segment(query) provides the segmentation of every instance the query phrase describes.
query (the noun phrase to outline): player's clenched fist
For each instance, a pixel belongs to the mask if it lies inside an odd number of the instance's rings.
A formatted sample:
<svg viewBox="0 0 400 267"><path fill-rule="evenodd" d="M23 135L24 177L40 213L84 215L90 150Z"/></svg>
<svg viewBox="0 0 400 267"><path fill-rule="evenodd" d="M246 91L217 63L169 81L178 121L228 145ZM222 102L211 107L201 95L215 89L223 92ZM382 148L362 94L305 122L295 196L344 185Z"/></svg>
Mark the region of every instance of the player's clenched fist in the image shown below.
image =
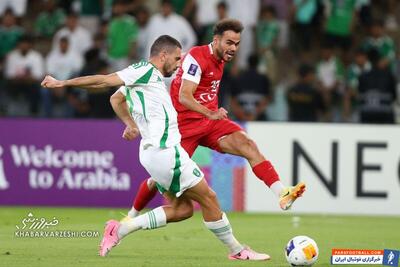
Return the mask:
<svg viewBox="0 0 400 267"><path fill-rule="evenodd" d="M140 135L139 129L138 128L126 127L123 133L122 137L126 140L130 141L134 139Z"/></svg>
<svg viewBox="0 0 400 267"><path fill-rule="evenodd" d="M41 81L41 86L45 88L60 88L65 86L63 81L60 81L56 79L49 75L46 75L42 82Z"/></svg>
<svg viewBox="0 0 400 267"><path fill-rule="evenodd" d="M212 120L219 120L227 118L227 113L228 113L224 108L220 108L216 111L212 111L208 116L209 119Z"/></svg>

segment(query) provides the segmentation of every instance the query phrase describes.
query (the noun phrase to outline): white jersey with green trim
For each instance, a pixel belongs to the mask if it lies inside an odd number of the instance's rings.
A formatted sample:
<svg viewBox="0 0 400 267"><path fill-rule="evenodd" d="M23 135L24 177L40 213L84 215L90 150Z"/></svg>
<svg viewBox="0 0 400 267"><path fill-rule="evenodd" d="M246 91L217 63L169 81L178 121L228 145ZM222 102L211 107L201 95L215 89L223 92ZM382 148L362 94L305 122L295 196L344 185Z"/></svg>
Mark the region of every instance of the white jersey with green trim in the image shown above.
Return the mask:
<svg viewBox="0 0 400 267"><path fill-rule="evenodd" d="M130 112L139 129L142 139L142 145L150 144L156 147L165 148L174 146L180 143L181 137L178 128L177 117L177 113L173 105L168 91L163 79L164 78L160 71L150 63L145 61L141 61L115 73L124 81L125 86L120 87L119 91L125 95Z"/></svg>

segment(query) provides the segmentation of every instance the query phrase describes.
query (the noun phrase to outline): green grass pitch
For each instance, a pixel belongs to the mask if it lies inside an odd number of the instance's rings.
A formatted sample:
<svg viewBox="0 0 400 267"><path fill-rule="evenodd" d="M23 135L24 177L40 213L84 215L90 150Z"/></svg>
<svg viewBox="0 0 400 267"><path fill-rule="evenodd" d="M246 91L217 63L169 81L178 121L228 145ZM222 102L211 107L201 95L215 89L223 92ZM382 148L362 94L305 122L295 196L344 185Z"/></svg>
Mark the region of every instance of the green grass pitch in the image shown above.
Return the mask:
<svg viewBox="0 0 400 267"><path fill-rule="evenodd" d="M317 242L320 252L319 258L315 266L330 266L330 253L332 248L377 249L389 248L394 249L400 249L400 217L333 216L323 215L298 215L281 213L277 214L255 214L229 213L228 215L236 236L242 243L250 245L255 250L266 252L273 257L269 262L241 262L228 260L226 250L203 225L200 214L196 213L193 218L183 222L171 224L163 228L150 231L139 231L128 236L105 258L98 257L97 252L105 221L111 218L122 218L120 213L127 211L115 209L16 207L0 207L0 266L4 267L31 266L71 266L75 267L86 266L164 266L208 266L288 266L284 256L283 250L288 240L297 235L307 235L311 237ZM77 231L88 230L99 231L99 238L27 238L15 237L16 226L20 224L30 211L37 217L49 219L55 217L59 220L59 224L52 229Z"/></svg>

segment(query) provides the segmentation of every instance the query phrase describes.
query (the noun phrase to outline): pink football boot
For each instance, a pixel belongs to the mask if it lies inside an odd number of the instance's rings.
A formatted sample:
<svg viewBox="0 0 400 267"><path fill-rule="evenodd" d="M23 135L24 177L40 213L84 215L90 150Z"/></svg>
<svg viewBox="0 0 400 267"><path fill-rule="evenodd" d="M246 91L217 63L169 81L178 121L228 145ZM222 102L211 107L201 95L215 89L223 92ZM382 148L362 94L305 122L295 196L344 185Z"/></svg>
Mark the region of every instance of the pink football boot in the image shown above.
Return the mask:
<svg viewBox="0 0 400 267"><path fill-rule="evenodd" d="M247 246L245 246L242 251L234 255L228 255L228 259L233 260L249 260L258 261L269 260L270 258L270 256L266 254L256 252Z"/></svg>
<svg viewBox="0 0 400 267"><path fill-rule="evenodd" d="M103 236L103 238L100 244L100 248L99 255L103 257L105 257L108 253L114 246L118 245L120 240L118 236L118 230L120 226L120 222L119 222L115 220L111 220L106 223L106 224Z"/></svg>

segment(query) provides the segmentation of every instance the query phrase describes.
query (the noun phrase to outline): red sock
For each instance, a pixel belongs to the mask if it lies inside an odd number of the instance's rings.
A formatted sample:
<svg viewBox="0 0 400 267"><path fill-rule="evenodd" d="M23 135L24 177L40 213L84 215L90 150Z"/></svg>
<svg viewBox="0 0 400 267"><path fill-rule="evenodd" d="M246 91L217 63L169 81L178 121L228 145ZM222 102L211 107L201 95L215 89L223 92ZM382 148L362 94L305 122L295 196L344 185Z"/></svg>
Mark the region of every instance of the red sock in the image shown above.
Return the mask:
<svg viewBox="0 0 400 267"><path fill-rule="evenodd" d="M269 187L275 182L280 180L279 176L272 165L270 161L266 160L254 166L252 169L255 175L261 180Z"/></svg>
<svg viewBox="0 0 400 267"><path fill-rule="evenodd" d="M133 203L133 207L138 211L141 211L154 197L157 191L157 189L155 186L151 191L149 188L147 184L148 178L141 183Z"/></svg>

